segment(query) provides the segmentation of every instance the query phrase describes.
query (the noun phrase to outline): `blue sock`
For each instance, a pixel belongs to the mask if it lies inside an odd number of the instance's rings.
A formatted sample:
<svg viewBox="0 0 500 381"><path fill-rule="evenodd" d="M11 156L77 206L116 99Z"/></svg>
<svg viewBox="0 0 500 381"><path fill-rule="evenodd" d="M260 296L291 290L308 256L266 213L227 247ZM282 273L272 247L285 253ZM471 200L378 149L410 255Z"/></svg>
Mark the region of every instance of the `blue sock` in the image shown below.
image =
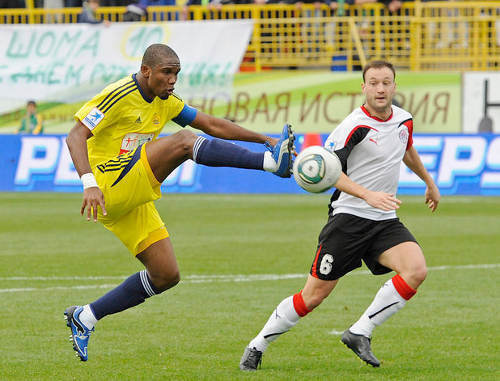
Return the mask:
<svg viewBox="0 0 500 381"><path fill-rule="evenodd" d="M219 139L213 139L209 140L203 137L198 137L193 148L193 160L198 163L201 164L214 167L231 167L251 169L263 170L264 157L264 153L256 153L235 144Z"/></svg>
<svg viewBox="0 0 500 381"><path fill-rule="evenodd" d="M145 301L145 299L159 293L150 280L146 270L142 270L126 279L124 282L97 300L90 304L93 313L97 320L99 320L108 315L116 313L135 306Z"/></svg>

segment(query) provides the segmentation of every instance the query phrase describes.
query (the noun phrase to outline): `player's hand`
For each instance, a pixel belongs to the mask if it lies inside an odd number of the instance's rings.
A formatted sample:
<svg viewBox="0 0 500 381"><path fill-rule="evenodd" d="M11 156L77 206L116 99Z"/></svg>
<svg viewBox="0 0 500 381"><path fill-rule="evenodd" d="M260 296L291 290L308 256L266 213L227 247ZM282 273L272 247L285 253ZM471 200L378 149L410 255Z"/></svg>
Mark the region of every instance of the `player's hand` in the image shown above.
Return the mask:
<svg viewBox="0 0 500 381"><path fill-rule="evenodd" d="M86 210L87 220L90 221L92 214L93 216L94 222L97 222L98 207L101 207L102 212L103 216L107 214L105 207L104 195L103 194L99 187L92 187L84 189L83 197L83 201L81 209L81 215L83 216Z"/></svg>
<svg viewBox="0 0 500 381"><path fill-rule="evenodd" d="M402 201L396 198L393 194L389 194L384 192L375 192L369 191L364 198L367 203L371 206L385 211L389 211L398 209Z"/></svg>
<svg viewBox="0 0 500 381"><path fill-rule="evenodd" d="M431 185L433 186L428 186L425 193L425 203L427 204L429 209L433 212L437 209L440 199L441 198L439 190L436 185Z"/></svg>

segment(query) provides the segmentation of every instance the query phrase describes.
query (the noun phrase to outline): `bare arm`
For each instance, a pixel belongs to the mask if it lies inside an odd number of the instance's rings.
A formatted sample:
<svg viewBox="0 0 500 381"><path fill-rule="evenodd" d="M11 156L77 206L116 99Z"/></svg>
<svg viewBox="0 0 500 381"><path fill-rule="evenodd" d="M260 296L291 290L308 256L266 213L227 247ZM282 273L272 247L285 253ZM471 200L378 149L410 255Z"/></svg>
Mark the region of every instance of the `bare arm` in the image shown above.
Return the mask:
<svg viewBox="0 0 500 381"><path fill-rule="evenodd" d="M89 161L86 140L93 136L90 130L80 122L78 121L75 125L70 131L66 139L67 144L75 167L80 177L84 174L92 172Z"/></svg>
<svg viewBox="0 0 500 381"><path fill-rule="evenodd" d="M425 202L432 211L433 212L437 209L440 198L440 194L439 190L434 181L428 172L425 168L416 150L412 145L406 152L404 156L403 161L407 167L413 171L416 174L426 183L427 187L425 194Z"/></svg>
<svg viewBox="0 0 500 381"><path fill-rule="evenodd" d="M69 133L66 140L74 165L80 177L85 174L92 173L91 167L89 161L86 140L92 136L91 131L79 121L78 121ZM82 216L87 208L87 220L90 220L92 211L95 223L97 220L97 207L100 206L104 215L106 214L103 192L97 187L91 187L84 189L82 206L80 212Z"/></svg>
<svg viewBox="0 0 500 381"><path fill-rule="evenodd" d="M371 206L386 211L394 210L398 209L401 202L400 200L394 197L394 195L383 192L377 192L371 191L356 183L350 179L347 175L342 172L340 177L335 185L336 188L341 191L362 199L367 202Z"/></svg>
<svg viewBox="0 0 500 381"><path fill-rule="evenodd" d="M37 135L38 133L39 135L42 129L42 125L43 121L42 122L42 117L41 115L37 115L37 124L33 131L33 134Z"/></svg>
<svg viewBox="0 0 500 381"><path fill-rule="evenodd" d="M198 129L209 135L219 138L229 140L235 140L262 143L268 142L270 144L274 146L278 140L246 129L228 120L212 116L199 111L198 111L194 120L190 125L193 127Z"/></svg>

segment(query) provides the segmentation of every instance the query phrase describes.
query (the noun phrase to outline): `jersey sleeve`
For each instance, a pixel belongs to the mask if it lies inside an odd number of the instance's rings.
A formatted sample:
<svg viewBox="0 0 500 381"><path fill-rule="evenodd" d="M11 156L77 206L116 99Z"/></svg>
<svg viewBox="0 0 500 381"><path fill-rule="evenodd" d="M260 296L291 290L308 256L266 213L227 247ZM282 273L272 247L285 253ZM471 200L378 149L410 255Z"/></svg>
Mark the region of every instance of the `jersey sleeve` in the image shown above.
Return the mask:
<svg viewBox="0 0 500 381"><path fill-rule="evenodd" d="M112 108L107 112L103 106L106 102L106 98L111 94L109 92L103 91L82 106L78 112L74 116L75 120L79 121L83 124L95 135L116 121L113 116L115 108Z"/></svg>
<svg viewBox="0 0 500 381"><path fill-rule="evenodd" d="M185 126L190 124L195 118L198 110L186 104L184 104L181 110L172 120L174 122L182 127L186 127Z"/></svg>
<svg viewBox="0 0 500 381"><path fill-rule="evenodd" d="M335 153L339 158L342 164L343 171L346 172L347 168L347 160L354 147L363 140L372 128L365 125L354 125L343 122L330 134L325 143L325 148Z"/></svg>
<svg viewBox="0 0 500 381"><path fill-rule="evenodd" d="M344 147L346 138L349 132L349 129L343 121L328 137L324 145L325 148L333 152L333 151L341 149Z"/></svg>
<svg viewBox="0 0 500 381"><path fill-rule="evenodd" d="M410 149L413 145L413 120L411 119L405 120L402 124L406 126L408 131L408 138L407 143L406 150Z"/></svg>

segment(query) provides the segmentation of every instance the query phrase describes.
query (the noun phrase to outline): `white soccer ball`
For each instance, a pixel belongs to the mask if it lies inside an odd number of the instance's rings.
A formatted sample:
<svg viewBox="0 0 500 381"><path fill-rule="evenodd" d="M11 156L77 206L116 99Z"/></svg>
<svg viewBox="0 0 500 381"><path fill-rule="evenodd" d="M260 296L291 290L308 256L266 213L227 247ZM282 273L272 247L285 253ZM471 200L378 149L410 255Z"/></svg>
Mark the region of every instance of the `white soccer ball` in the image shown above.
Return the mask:
<svg viewBox="0 0 500 381"><path fill-rule="evenodd" d="M341 175L342 169L341 163L337 155L327 150L321 146L310 146L301 151L295 159L293 167L293 175L298 185L308 192L317 193L323 192L333 187Z"/></svg>

